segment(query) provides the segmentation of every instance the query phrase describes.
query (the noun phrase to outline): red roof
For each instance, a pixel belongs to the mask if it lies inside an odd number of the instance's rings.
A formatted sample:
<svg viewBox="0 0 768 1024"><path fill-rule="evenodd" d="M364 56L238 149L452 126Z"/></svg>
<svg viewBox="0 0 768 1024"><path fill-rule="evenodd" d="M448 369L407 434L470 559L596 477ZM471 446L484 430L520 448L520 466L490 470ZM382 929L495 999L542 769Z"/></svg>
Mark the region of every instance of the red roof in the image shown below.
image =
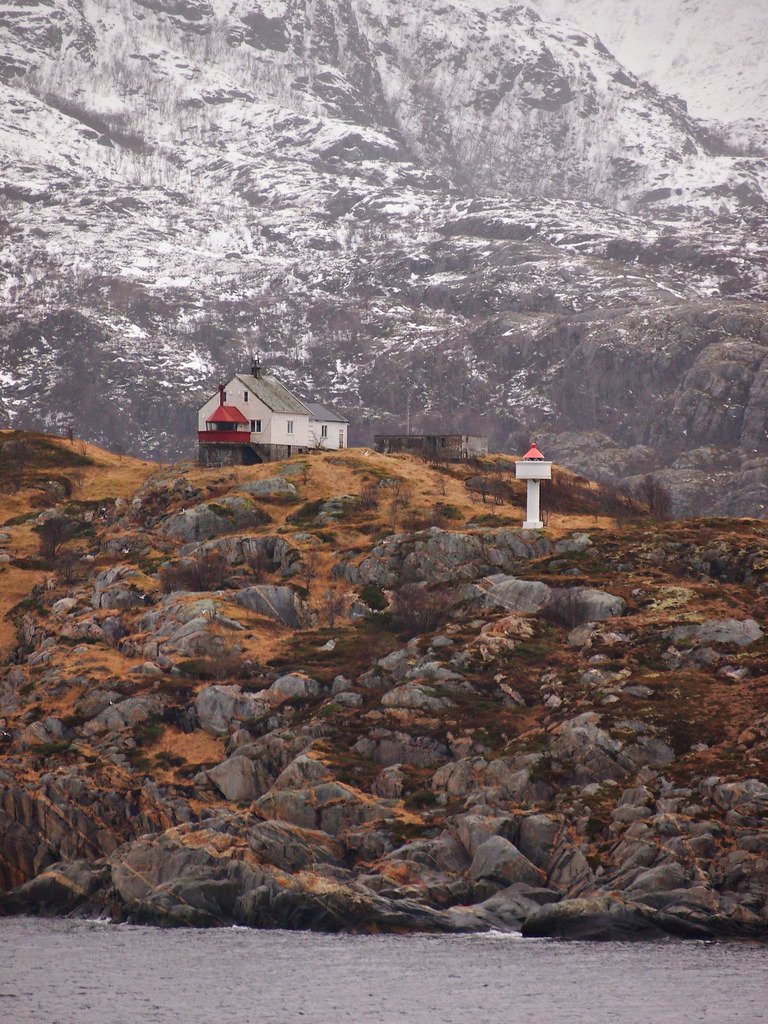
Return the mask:
<svg viewBox="0 0 768 1024"><path fill-rule="evenodd" d="M233 406L221 404L206 421L208 423L232 423L247 424L250 422L239 409Z"/></svg>
<svg viewBox="0 0 768 1024"><path fill-rule="evenodd" d="M523 460L544 460L542 453L538 450L535 441L529 451L523 456Z"/></svg>

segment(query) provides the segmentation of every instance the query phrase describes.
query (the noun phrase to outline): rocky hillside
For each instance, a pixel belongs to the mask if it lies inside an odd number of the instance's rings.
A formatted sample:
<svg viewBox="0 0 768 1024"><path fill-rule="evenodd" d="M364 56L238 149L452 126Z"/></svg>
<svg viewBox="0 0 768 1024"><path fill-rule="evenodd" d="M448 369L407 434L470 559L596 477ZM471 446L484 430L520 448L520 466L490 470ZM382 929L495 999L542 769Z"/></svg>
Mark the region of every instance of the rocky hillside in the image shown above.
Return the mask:
<svg viewBox="0 0 768 1024"><path fill-rule="evenodd" d="M549 521L540 537L521 534L522 494L503 455L470 466L432 465L360 449L228 472L141 463L40 435L4 434L2 446L25 446L26 474L2 476L14 513L0 532L0 592L16 597L2 609L17 631L0 678L0 882L5 913L103 914L133 922L372 931L522 929L525 934L569 937L762 936L768 935L768 638L768 548L765 524L751 520L651 521L642 507L558 468L544 495Z"/></svg>
<svg viewBox="0 0 768 1024"><path fill-rule="evenodd" d="M280 0L227 4L214 0L103 0L87 5L47 0L5 8L0 16L0 239L0 423L62 432L71 423L81 436L136 455L167 458L190 455L197 399L259 347L286 381L346 411L357 443L368 443L377 428L401 429L409 393L415 429L453 428L488 433L495 448L515 452L520 432L547 431L558 459L615 481L668 470L677 510L762 515L766 506L766 150L751 134L706 124L622 66L596 37L518 4L384 4L370 0ZM594 450L611 450L607 465L592 466Z"/></svg>
<svg viewBox="0 0 768 1024"><path fill-rule="evenodd" d="M749 118L765 121L768 114L768 82L765 69L766 9L748 0L533 0L533 5L547 17L561 17L582 29L595 33L628 68L667 92L680 95L696 115L734 121Z"/></svg>

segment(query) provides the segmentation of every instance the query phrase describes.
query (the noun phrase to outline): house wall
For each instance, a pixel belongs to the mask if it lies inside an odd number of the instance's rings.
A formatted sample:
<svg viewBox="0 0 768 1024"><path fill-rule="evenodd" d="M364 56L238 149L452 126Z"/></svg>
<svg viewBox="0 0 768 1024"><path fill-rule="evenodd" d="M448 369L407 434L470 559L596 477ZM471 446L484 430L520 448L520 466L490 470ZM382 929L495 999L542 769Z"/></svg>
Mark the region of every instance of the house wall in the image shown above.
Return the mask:
<svg viewBox="0 0 768 1024"><path fill-rule="evenodd" d="M277 445L284 445L294 447L307 447L309 443L309 415L272 413L266 433L259 438L259 442ZM287 430L288 421L293 421L294 425L293 433L289 434Z"/></svg>
<svg viewBox="0 0 768 1024"><path fill-rule="evenodd" d="M309 420L309 447L335 450L348 447L347 431L349 425L336 421ZM322 426L327 426L327 437L322 437Z"/></svg>

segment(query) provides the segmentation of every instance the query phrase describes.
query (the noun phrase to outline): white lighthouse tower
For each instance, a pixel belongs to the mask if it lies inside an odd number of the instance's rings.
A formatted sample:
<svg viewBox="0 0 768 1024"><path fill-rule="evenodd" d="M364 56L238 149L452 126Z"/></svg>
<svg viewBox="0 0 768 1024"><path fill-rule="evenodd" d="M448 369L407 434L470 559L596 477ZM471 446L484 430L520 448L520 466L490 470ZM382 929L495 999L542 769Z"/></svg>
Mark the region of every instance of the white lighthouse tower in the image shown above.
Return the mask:
<svg viewBox="0 0 768 1024"><path fill-rule="evenodd" d="M540 481L551 479L552 473L552 463L545 460L534 442L530 449L521 460L516 462L516 479L527 479L527 502L526 519L522 526L524 530L537 530L542 529L544 524L540 519Z"/></svg>

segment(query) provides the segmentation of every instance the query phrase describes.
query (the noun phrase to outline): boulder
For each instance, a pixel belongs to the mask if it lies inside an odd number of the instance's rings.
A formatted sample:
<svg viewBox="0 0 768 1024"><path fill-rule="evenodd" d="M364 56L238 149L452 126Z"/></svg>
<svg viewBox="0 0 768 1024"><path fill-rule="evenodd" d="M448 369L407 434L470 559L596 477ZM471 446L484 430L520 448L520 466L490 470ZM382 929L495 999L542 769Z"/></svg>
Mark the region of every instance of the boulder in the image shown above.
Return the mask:
<svg viewBox="0 0 768 1024"><path fill-rule="evenodd" d="M402 764L423 768L447 761L451 756L448 747L441 741L428 736L413 736L403 733L380 729L375 729L369 735L359 738L352 748L361 756L369 758L379 765L386 767L398 764Z"/></svg>
<svg viewBox="0 0 768 1024"><path fill-rule="evenodd" d="M238 485L238 490L258 499L276 499L288 501L296 501L299 497L298 491L295 485L282 477L269 477L264 479L251 481Z"/></svg>
<svg viewBox="0 0 768 1024"><path fill-rule="evenodd" d="M260 859L287 872L294 872L314 868L322 864L340 866L344 855L342 847L334 840L323 832L301 828L284 822L269 821L256 824L249 829L247 836L248 846Z"/></svg>
<svg viewBox="0 0 768 1024"><path fill-rule="evenodd" d="M733 644L742 647L747 646L762 638L763 631L759 624L753 619L738 620L730 618L719 620L707 620L699 624L686 624L674 627L664 634L674 642L684 640L695 639L700 645L713 644Z"/></svg>
<svg viewBox="0 0 768 1024"><path fill-rule="evenodd" d="M200 558L211 552L220 553L230 565L237 565L254 560L264 560L278 570L281 578L289 578L297 575L302 567L300 552L281 537L273 536L235 536L223 536L200 544L188 544L183 546L181 551L184 556Z"/></svg>
<svg viewBox="0 0 768 1024"><path fill-rule="evenodd" d="M249 803L261 795L256 769L252 761L247 757L236 754L215 767L204 772L195 778L196 784L203 776L212 783L228 801L240 803Z"/></svg>
<svg viewBox="0 0 768 1024"><path fill-rule="evenodd" d="M546 609L548 614L561 619L569 626L574 627L588 622L601 621L610 618L623 615L626 610L625 602L621 598L601 590L587 587L555 588Z"/></svg>
<svg viewBox="0 0 768 1024"><path fill-rule="evenodd" d="M511 612L534 613L543 609L551 600L552 588L542 582L520 580L510 576L496 575L487 578L484 582L490 585L484 594L483 605L489 608L503 608Z"/></svg>
<svg viewBox="0 0 768 1024"><path fill-rule="evenodd" d="M228 496L223 498L201 504L169 516L160 526L160 531L163 535L187 542L206 540L246 529L255 529L269 522L270 517L247 496Z"/></svg>
<svg viewBox="0 0 768 1024"><path fill-rule="evenodd" d="M148 719L154 711L154 705L150 699L142 697L131 697L107 707L94 718L83 726L83 732L87 737L107 732L115 732L130 728Z"/></svg>
<svg viewBox="0 0 768 1024"><path fill-rule="evenodd" d="M485 879L500 884L512 884L518 882L523 882L533 885L539 885L543 879L541 872L508 840L495 834L481 844L475 852L469 872L470 878L475 881Z"/></svg>
<svg viewBox="0 0 768 1024"><path fill-rule="evenodd" d="M560 830L560 824L545 814L526 815L520 822L516 838L516 844L519 850L538 868L545 869L550 859L555 840Z"/></svg>
<svg viewBox="0 0 768 1024"><path fill-rule="evenodd" d="M599 894L599 896L570 899L545 905L533 911L522 924L521 933L527 937L551 937L561 939L603 941L618 941L660 938L665 932L635 907Z"/></svg>
<svg viewBox="0 0 768 1024"><path fill-rule="evenodd" d="M94 581L92 596L92 606L97 609L123 609L143 606L150 601L149 593L157 587L144 573L131 566L116 566L98 574Z"/></svg>
<svg viewBox="0 0 768 1024"><path fill-rule="evenodd" d="M306 607L292 587L260 584L239 590L232 596L235 602L249 610L268 617L286 626L297 629L310 623L310 616Z"/></svg>
<svg viewBox="0 0 768 1024"><path fill-rule="evenodd" d="M195 698L194 705L200 727L212 736L227 736L235 723L246 724L258 722L269 714L269 706L259 695L244 694L237 685L212 685L203 689Z"/></svg>
<svg viewBox="0 0 768 1024"><path fill-rule="evenodd" d="M429 713L436 713L452 706L453 702L447 698L438 696L435 690L431 687L409 683L396 687L385 694L381 699L381 703L384 707L401 708L423 711Z"/></svg>
<svg viewBox="0 0 768 1024"><path fill-rule="evenodd" d="M320 692L320 684L306 674L299 672L284 675L275 680L264 693L268 699L278 698L279 700L315 698Z"/></svg>

